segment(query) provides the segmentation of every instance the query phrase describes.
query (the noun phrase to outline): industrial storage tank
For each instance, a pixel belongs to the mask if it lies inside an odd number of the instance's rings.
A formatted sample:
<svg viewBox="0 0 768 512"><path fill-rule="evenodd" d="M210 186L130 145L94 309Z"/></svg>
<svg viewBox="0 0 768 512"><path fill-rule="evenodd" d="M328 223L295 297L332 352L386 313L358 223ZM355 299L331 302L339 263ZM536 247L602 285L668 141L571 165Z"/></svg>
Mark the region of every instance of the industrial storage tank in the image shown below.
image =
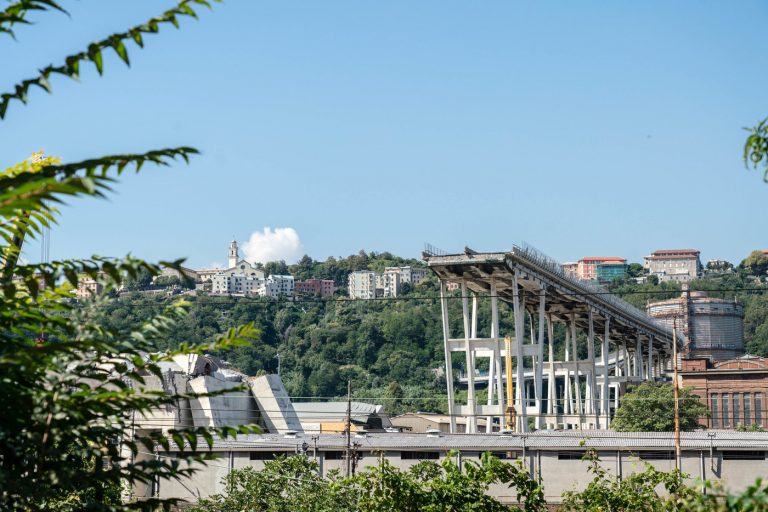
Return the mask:
<svg viewBox="0 0 768 512"><path fill-rule="evenodd" d="M732 300L707 297L705 292L684 290L680 298L650 303L647 307L648 314L653 317L672 327L674 319L677 319L677 326L687 338L686 355L690 357L709 357L713 360L736 358L744 353L743 321L744 317L744 309L742 305Z"/></svg>

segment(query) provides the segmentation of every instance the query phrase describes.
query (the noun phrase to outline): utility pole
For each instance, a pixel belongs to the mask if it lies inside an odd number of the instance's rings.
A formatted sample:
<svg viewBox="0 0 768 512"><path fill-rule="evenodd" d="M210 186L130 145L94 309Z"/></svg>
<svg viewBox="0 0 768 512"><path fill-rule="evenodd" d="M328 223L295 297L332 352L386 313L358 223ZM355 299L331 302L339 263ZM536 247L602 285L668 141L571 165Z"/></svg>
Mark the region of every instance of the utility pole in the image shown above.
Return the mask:
<svg viewBox="0 0 768 512"><path fill-rule="evenodd" d="M278 353L275 356L278 361L277 371L277 375L280 376L281 372L281 356L278 351Z"/></svg>
<svg viewBox="0 0 768 512"><path fill-rule="evenodd" d="M680 471L681 455L680 430L679 413L678 371L677 354L676 320L676 316L673 320L673 327L672 331L673 335L673 379L674 401L675 436L675 466L676 470Z"/></svg>
<svg viewBox="0 0 768 512"><path fill-rule="evenodd" d="M351 442L351 380L348 379L347 411L346 412L346 426L345 430L346 436L346 473L344 474L348 477L351 476L352 451Z"/></svg>

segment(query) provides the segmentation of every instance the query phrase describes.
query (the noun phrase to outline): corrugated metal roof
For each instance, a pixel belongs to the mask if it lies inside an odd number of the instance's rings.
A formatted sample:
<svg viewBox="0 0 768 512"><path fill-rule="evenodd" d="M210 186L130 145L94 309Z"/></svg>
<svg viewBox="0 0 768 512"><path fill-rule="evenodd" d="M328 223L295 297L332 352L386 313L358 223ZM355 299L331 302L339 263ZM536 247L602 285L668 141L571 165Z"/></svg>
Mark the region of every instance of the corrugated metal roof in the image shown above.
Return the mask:
<svg viewBox="0 0 768 512"><path fill-rule="evenodd" d="M550 431L525 434L447 434L433 435L409 433L370 433L364 436L353 436L353 441L359 445L358 449L375 451L426 450L446 451L451 450L478 451L516 449L569 450L582 448L644 450L674 449L674 432L653 433L639 432L583 431ZM318 449L338 449L345 446L347 440L343 434L322 434L315 436L299 434L295 437L288 437L278 434L240 436L237 440L216 441L213 449L217 451L284 449L291 451L304 442L313 444L316 436ZM718 449L768 450L768 432L740 432L719 430L681 433L681 444L683 449L707 449L711 446Z"/></svg>

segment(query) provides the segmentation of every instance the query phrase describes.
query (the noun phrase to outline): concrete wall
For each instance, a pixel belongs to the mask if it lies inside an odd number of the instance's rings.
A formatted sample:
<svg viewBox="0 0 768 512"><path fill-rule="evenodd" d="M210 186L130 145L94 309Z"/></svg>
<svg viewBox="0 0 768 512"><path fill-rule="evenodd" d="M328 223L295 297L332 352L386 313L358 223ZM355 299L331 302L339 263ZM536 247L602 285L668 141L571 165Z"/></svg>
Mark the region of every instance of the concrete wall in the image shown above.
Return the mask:
<svg viewBox="0 0 768 512"><path fill-rule="evenodd" d="M533 475L541 475L547 501L551 503L559 503L564 492L583 490L593 477L588 471L589 464L577 458L567 459L562 457L575 452L540 450L529 450L523 459L521 452L512 452L516 457L523 460ZM694 485L697 478L721 479L727 489L737 492L752 484L758 476L764 476L768 470L765 460L723 460L722 453L716 451L714 459L710 459L709 450L683 451L682 471L690 475L689 484ZM258 470L264 467L264 460L251 460L250 452L221 452L221 457L197 473L192 479L181 482L163 482L160 487L160 496L166 498L173 497L193 501L212 494L226 492L222 482L230 467L239 468L251 466ZM619 473L624 476L643 471L646 463L662 471L674 470L674 459L660 460L644 460L629 452L607 450L598 452L601 466L614 475ZM362 452L362 457L358 463L358 469L377 466L381 457L400 469L407 469L421 460L404 458L401 451L390 451L383 454L372 452ZM325 458L325 452L319 450L317 458L324 475L333 470L345 471L345 461L340 458ZM516 503L516 491L505 485L494 485L489 490L490 494L503 502L511 504ZM478 461L480 452L462 452L462 459ZM306 456L313 457L311 444ZM441 452L440 459L445 459L445 452ZM294 449L285 453L296 454ZM509 459L504 462L515 462Z"/></svg>

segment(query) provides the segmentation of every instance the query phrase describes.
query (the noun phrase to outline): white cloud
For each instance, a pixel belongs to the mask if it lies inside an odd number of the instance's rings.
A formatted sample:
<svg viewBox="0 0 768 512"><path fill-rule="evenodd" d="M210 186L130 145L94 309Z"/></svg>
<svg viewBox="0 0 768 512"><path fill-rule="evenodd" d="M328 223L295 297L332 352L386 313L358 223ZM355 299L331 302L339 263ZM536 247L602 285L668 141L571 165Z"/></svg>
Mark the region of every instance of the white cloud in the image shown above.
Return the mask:
<svg viewBox="0 0 768 512"><path fill-rule="evenodd" d="M303 246L299 236L295 229L291 228L274 228L266 227L261 231L257 231L251 234L249 240L242 244L242 251L246 260L253 263L258 262L265 263L269 261L284 260L288 263L295 263L303 254Z"/></svg>

